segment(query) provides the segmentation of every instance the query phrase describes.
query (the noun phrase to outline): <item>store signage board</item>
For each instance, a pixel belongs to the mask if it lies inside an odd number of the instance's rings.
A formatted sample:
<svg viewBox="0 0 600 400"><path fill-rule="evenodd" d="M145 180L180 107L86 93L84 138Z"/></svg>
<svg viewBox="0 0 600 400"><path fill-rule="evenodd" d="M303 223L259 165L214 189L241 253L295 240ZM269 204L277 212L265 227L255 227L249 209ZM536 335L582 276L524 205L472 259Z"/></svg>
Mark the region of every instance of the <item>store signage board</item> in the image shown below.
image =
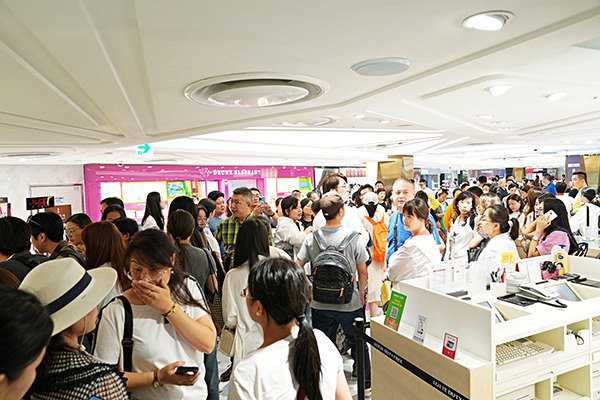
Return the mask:
<svg viewBox="0 0 600 400"><path fill-rule="evenodd" d="M139 158L153 158L154 156L154 152L152 147L148 144L143 144L145 145L141 145L137 146L136 151L136 157Z"/></svg>
<svg viewBox="0 0 600 400"><path fill-rule="evenodd" d="M38 197L26 198L26 210L36 210L41 209L50 208L55 206L54 196L47 196L43 197Z"/></svg>

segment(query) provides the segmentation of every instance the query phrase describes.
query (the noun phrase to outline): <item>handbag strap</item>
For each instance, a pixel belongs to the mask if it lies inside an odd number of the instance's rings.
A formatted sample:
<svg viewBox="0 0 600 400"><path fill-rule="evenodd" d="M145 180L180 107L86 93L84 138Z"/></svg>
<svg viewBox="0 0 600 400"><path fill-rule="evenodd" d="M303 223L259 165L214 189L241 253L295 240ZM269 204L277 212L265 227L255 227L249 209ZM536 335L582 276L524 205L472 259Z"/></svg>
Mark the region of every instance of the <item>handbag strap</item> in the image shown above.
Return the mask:
<svg viewBox="0 0 600 400"><path fill-rule="evenodd" d="M201 249L205 254L210 269L211 275L215 275L215 278L217 275L217 269L216 264L211 251L205 248L201 248ZM218 281L215 287L215 294L218 294L221 298L221 294L219 290L219 286Z"/></svg>
<svg viewBox="0 0 600 400"><path fill-rule="evenodd" d="M127 298L122 295L118 296L121 301L123 305L125 313L125 318L123 338L121 342L123 350L123 370L128 372L132 372L132 364L133 342L132 335L133 337L133 318L131 305Z"/></svg>
<svg viewBox="0 0 600 400"><path fill-rule="evenodd" d="M298 390L296 398L296 400L302 400L306 399L306 395L301 386Z"/></svg>

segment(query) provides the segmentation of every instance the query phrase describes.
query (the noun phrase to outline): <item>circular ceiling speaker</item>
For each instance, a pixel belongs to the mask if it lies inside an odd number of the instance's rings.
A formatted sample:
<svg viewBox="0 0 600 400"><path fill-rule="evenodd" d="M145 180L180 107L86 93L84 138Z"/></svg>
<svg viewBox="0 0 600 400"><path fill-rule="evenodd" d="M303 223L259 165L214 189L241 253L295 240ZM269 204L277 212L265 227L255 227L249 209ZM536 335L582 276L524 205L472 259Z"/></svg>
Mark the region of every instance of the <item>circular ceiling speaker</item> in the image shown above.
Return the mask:
<svg viewBox="0 0 600 400"><path fill-rule="evenodd" d="M322 95L326 90L326 85L310 77L284 76L276 74L239 74L212 78L192 83L184 89L184 95L191 100L205 105L240 108L256 108L269 107L288 104L293 104L310 100Z"/></svg>
<svg viewBox="0 0 600 400"><path fill-rule="evenodd" d="M403 58L393 57L387 57L385 58L377 58L364 61L355 64L350 68L357 74L365 76L388 76L404 72L414 65L412 61Z"/></svg>

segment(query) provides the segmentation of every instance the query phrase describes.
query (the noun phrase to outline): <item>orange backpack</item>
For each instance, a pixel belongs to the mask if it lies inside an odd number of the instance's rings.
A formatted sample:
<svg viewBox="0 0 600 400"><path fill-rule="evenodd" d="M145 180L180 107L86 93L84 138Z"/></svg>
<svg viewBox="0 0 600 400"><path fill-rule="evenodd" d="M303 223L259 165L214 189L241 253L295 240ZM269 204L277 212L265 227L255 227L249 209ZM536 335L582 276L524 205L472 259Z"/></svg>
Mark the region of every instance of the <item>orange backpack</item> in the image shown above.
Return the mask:
<svg viewBox="0 0 600 400"><path fill-rule="evenodd" d="M373 219L368 216L364 216L373 226L373 240L374 244L373 249L373 260L380 262L385 262L387 247L387 243L388 229L385 223L383 218L378 222L374 221Z"/></svg>

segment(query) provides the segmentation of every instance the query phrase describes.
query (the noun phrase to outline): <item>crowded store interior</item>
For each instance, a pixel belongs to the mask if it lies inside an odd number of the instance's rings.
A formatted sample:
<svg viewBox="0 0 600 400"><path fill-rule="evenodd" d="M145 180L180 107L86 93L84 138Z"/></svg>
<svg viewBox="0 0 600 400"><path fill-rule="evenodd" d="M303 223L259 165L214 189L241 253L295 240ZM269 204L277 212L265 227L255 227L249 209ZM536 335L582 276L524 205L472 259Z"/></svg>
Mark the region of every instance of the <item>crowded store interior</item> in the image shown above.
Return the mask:
<svg viewBox="0 0 600 400"><path fill-rule="evenodd" d="M0 67L4 73L0 109L0 400L228 399L343 399L600 400L600 42L600 6L596 0L458 1L449 3L415 1L243 2L79 1L41 2L0 0Z"/></svg>

